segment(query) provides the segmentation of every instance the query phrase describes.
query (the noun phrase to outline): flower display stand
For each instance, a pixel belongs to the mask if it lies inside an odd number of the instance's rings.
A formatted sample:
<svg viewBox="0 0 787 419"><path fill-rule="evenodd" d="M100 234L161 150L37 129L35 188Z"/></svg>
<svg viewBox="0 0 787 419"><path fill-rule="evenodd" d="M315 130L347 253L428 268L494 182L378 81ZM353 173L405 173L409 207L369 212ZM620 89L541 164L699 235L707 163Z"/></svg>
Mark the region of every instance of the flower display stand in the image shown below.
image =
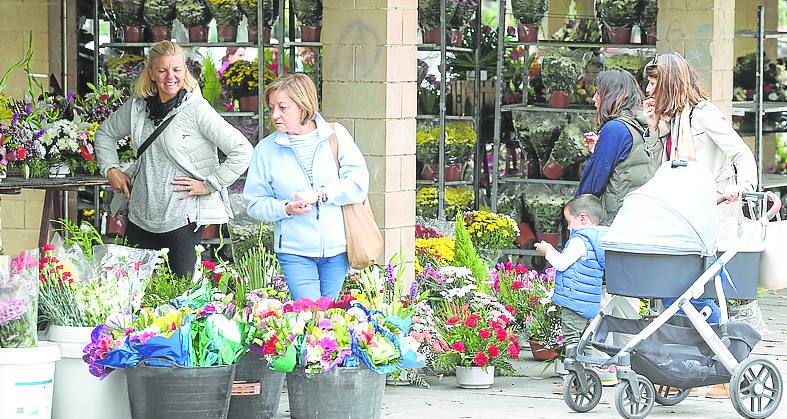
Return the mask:
<svg viewBox="0 0 787 419"><path fill-rule="evenodd" d="M466 367L456 366L456 377L457 383L461 388L472 389L483 389L490 388L494 382L494 366L487 366L485 371L480 367Z"/></svg>
<svg viewBox="0 0 787 419"><path fill-rule="evenodd" d="M386 376L369 370L364 366L359 367L335 367L328 371L312 377L308 376L302 368L298 368L287 374L287 385L291 418L299 419L367 419L380 418L382 411L382 402L385 386Z"/></svg>
<svg viewBox="0 0 787 419"><path fill-rule="evenodd" d="M103 380L99 380L90 373L83 359L83 349L91 340L92 327L69 327L50 325L48 333L48 340L58 345L61 352L61 360L57 362L55 369L55 382L53 396L53 419L105 419L110 411L113 418L122 419L131 419L126 380L126 376L123 371L116 371Z"/></svg>
<svg viewBox="0 0 787 419"><path fill-rule="evenodd" d="M228 419L263 419L275 417L277 413L285 377L284 373L271 370L265 358L258 354L249 351L237 363L234 381L232 388Z"/></svg>

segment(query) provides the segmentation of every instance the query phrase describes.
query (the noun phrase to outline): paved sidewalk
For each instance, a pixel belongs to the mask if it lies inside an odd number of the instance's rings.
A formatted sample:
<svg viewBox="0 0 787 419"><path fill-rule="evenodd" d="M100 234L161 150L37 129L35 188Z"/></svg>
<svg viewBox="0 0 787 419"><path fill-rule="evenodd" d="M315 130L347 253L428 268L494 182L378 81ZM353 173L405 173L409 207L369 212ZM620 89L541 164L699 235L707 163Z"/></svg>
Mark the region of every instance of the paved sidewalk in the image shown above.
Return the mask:
<svg viewBox="0 0 787 419"><path fill-rule="evenodd" d="M523 351L515 365L525 377L497 377L493 388L484 390L468 390L457 388L454 377L445 377L441 380L435 377L428 377L431 389L422 389L406 386L386 386L383 404L383 416L394 418L501 418L570 418L585 419L618 417L613 400L615 387L604 387L601 403L592 411L584 414L573 413L565 404L561 396L552 394L553 387L560 381L551 368L544 372L544 364L533 361L528 352ZM774 292L760 302L768 329L768 333L755 350L755 355L766 356L777 363L783 377L783 382L787 383L787 296L787 292ZM670 407L654 406L649 418L697 418L710 419L739 417L729 399L719 400L691 397L676 406ZM289 417L286 391L282 396L278 418ZM787 395L785 395L779 409L771 418L787 418Z"/></svg>

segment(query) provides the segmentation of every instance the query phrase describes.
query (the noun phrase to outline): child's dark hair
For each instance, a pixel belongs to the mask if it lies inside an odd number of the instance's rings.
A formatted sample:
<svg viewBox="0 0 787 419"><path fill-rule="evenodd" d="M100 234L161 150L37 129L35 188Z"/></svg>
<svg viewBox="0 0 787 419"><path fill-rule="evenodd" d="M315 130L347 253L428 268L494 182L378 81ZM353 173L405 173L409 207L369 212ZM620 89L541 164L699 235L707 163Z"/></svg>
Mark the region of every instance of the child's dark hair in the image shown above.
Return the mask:
<svg viewBox="0 0 787 419"><path fill-rule="evenodd" d="M564 207L573 218L584 212L594 224L598 225L601 221L603 215L603 211L600 199L592 194L582 194L570 200Z"/></svg>

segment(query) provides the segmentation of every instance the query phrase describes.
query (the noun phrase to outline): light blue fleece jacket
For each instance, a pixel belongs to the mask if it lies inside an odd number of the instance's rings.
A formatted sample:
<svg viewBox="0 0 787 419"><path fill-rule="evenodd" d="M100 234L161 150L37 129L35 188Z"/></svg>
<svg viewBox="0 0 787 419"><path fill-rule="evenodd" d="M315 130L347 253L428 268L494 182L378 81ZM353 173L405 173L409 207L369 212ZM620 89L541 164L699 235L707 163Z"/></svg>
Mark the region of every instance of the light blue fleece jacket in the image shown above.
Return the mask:
<svg viewBox="0 0 787 419"><path fill-rule="evenodd" d="M286 132L276 131L265 138L255 147L244 189L244 197L249 215L256 219L275 222L274 248L277 253L286 253L309 257L330 257L347 251L341 205L362 202L368 194L369 174L364 158L347 129L339 124L335 124L339 158L341 168L338 172L329 140L334 131L319 113L315 117L319 137L313 160L313 183L310 182L305 169L299 160ZM287 202L293 199L295 193L312 189L322 189L327 197L327 202L312 206L312 210L303 215L287 215L284 209Z"/></svg>

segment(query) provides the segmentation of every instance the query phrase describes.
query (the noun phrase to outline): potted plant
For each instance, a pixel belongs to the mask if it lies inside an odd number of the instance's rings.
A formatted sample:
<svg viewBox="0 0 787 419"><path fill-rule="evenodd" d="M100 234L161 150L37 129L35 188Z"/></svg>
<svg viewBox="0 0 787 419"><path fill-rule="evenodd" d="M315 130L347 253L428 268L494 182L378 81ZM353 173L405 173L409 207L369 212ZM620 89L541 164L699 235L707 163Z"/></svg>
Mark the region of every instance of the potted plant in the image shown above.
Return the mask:
<svg viewBox="0 0 787 419"><path fill-rule="evenodd" d="M507 215L494 213L482 210L466 212L464 215L465 224L474 246L481 257L493 266L495 266L502 255L502 249L512 246L518 234L518 230L517 225L513 219Z"/></svg>
<svg viewBox="0 0 787 419"><path fill-rule="evenodd" d="M207 42L208 34L207 26L212 18L208 5L205 0L184 0L176 2L176 15L179 21L188 29L189 39L190 42Z"/></svg>
<svg viewBox="0 0 787 419"><path fill-rule="evenodd" d="M529 269L521 264L514 265L510 260L504 264L499 262L492 274L492 289L496 294L500 302L505 305L510 314L514 317L514 324L515 328L520 334L519 341L521 343L530 340L526 335L527 325L532 318L533 314L530 302L530 298L535 282L538 278L538 272Z"/></svg>
<svg viewBox="0 0 787 419"><path fill-rule="evenodd" d="M638 12L639 0L599 0L598 5L602 22L609 33L609 42L616 44L629 44L631 36L631 28L638 18Z"/></svg>
<svg viewBox="0 0 787 419"><path fill-rule="evenodd" d="M420 27L423 31L423 43L440 44L440 0L418 0L418 22ZM454 11L456 4L456 0L445 0L445 15L447 24Z"/></svg>
<svg viewBox="0 0 787 419"><path fill-rule="evenodd" d="M549 159L543 169L544 176L549 179L560 179L564 176L565 169L582 162L590 157L590 152L585 142L583 132L586 132L579 123L569 123L563 130L558 137L553 148Z"/></svg>
<svg viewBox="0 0 787 419"><path fill-rule="evenodd" d="M437 159L438 147L438 142L439 128L436 134L434 129L423 125L419 125L416 132L416 159L417 163L420 168L418 171L421 179L433 180L438 172L434 166Z"/></svg>
<svg viewBox="0 0 787 419"><path fill-rule="evenodd" d="M526 203L527 209L534 221L534 226L539 239L547 241L551 243L556 247L558 246L559 237L557 231L562 219L563 212L563 208L568 199L566 196L542 193L526 194Z"/></svg>
<svg viewBox="0 0 787 419"><path fill-rule="evenodd" d="M575 87L577 80L582 73L582 66L573 59L569 57L554 55L550 55L543 58L541 74L545 88L550 92L549 106L555 108L567 108L571 102L571 95Z"/></svg>
<svg viewBox="0 0 787 419"><path fill-rule="evenodd" d="M451 121L445 125L445 158L446 162L445 173L445 177L447 181L455 181L462 180L465 165L469 160L475 149L477 141L477 133L472 123L465 121ZM439 136L439 126L436 130Z"/></svg>
<svg viewBox="0 0 787 419"><path fill-rule="evenodd" d="M542 361L551 361L557 358L563 350L563 338L560 307L551 302L549 296L553 292L554 286L555 272L554 268L548 268L544 274L540 275L531 290L529 300L531 304L530 312L532 317L527 326L527 330L530 340L531 351L535 360Z"/></svg>
<svg viewBox="0 0 787 419"><path fill-rule="evenodd" d="M124 42L141 42L143 39L143 30L142 25L144 22L143 14L144 4L144 0L107 0L109 4L110 13L114 15L118 26L123 28L124 38Z"/></svg>
<svg viewBox="0 0 787 419"><path fill-rule="evenodd" d="M207 0L209 8L216 21L219 42L235 42L237 38L237 26L241 20L242 16L238 3L239 0Z"/></svg>
<svg viewBox="0 0 787 419"><path fill-rule="evenodd" d="M319 42L322 23L323 12L322 7L322 0L297 0L295 3L295 14L301 25L301 40L305 42Z"/></svg>
<svg viewBox="0 0 787 419"><path fill-rule="evenodd" d="M174 21L176 12L174 0L144 0L143 17L145 21L150 28L153 42L157 42L171 39L171 30L173 21Z"/></svg>
<svg viewBox="0 0 787 419"><path fill-rule="evenodd" d="M474 194L472 188L461 186L455 187L447 187L445 190L445 211L447 219L453 219L458 212L462 212L468 210L474 198ZM416 194L416 211L417 215L428 218L437 218L437 212L438 198L437 189L433 187L423 187L418 190Z"/></svg>
<svg viewBox="0 0 787 419"><path fill-rule="evenodd" d="M257 43L258 39L258 0L239 0L240 7L247 19L248 37L249 42ZM263 44L270 44L271 34L272 27L278 16L279 10L278 0L262 0L263 34Z"/></svg>
<svg viewBox="0 0 787 419"><path fill-rule="evenodd" d="M517 31L519 41L524 42L536 42L538 39L539 24L549 9L549 0L512 0L511 5L513 14L519 23Z"/></svg>
<svg viewBox="0 0 787 419"><path fill-rule="evenodd" d="M446 42L451 45L457 47L462 47L464 40L464 30L475 14L478 4L478 0L453 0L455 3L454 11L451 15L447 17L447 29L449 29Z"/></svg>
<svg viewBox="0 0 787 419"><path fill-rule="evenodd" d="M641 40L643 44L655 45L657 40L657 26L658 4L658 0L640 0L639 8L640 12L639 21L639 25L642 33Z"/></svg>
<svg viewBox="0 0 787 419"><path fill-rule="evenodd" d="M239 60L229 66L221 80L223 85L230 95L230 96L239 100L240 110L244 112L257 112L259 107L259 98L258 94L259 78L259 69L258 61L251 62L244 60Z"/></svg>
<svg viewBox="0 0 787 419"><path fill-rule="evenodd" d="M143 57L136 54L125 53L120 56L109 58L105 62L107 77L107 82L128 95L134 82L144 69L145 65L145 61Z"/></svg>

